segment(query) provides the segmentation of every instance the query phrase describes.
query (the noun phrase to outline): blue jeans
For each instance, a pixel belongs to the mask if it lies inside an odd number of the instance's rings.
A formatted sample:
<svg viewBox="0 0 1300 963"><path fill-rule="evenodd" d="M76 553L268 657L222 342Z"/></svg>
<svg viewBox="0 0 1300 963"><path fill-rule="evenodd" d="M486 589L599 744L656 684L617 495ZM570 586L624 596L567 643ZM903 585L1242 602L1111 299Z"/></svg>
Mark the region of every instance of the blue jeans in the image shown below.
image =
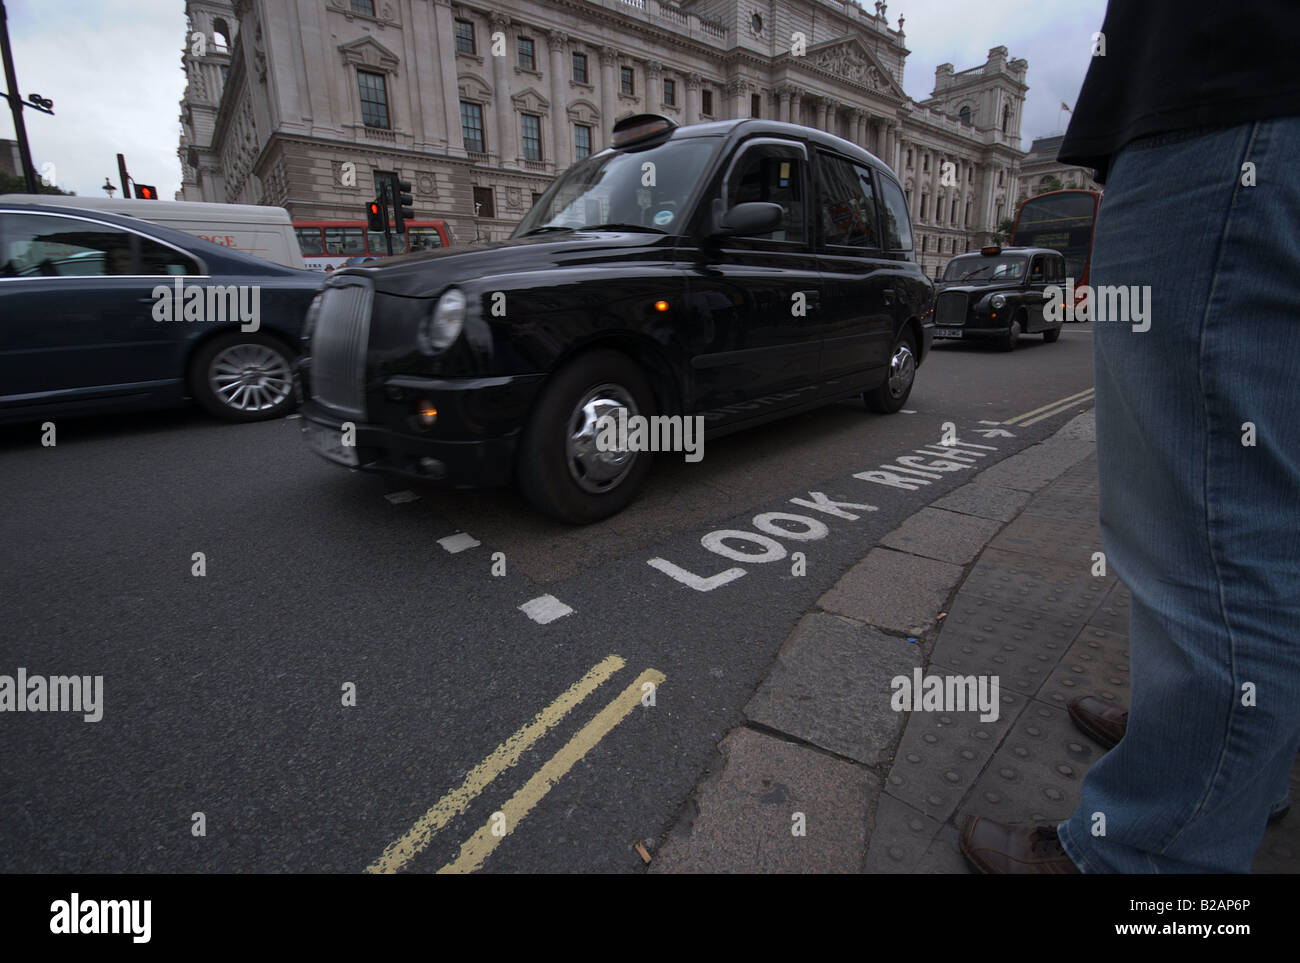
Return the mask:
<svg viewBox="0 0 1300 963"><path fill-rule="evenodd" d="M1120 743L1093 766L1083 782L1081 804L1057 830L1067 854L1087 873L1248 873L1270 813L1286 796L1289 772L1300 744L1300 183L1293 166L1300 153L1299 117L1147 138L1125 147L1114 160L1097 224L1091 284L1150 286L1150 328L1142 332L1116 319L1093 323L1102 544L1110 569L1132 590L1133 604L1129 631L1132 691L1127 731ZM1257 186L1242 185L1246 162L1254 163Z"/></svg>

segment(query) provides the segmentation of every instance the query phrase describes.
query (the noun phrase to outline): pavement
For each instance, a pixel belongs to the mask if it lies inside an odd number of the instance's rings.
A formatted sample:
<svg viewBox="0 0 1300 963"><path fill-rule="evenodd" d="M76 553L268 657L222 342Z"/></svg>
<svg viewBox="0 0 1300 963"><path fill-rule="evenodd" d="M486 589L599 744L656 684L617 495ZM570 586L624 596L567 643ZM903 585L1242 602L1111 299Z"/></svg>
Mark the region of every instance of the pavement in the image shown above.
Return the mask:
<svg viewBox="0 0 1300 963"><path fill-rule="evenodd" d="M1094 418L1086 411L1040 443L1000 462L910 517L880 541L803 615L744 710L745 722L725 735L709 768L652 856L651 873L712 872L969 873L958 846L959 830L969 814L1009 822L1055 822L1067 817L1077 805L1083 776L1105 750L1073 726L1065 709L1071 697L1088 694L1126 708L1129 700L1128 623L1130 591L1101 565ZM914 679L918 666L926 675L998 678L997 710L945 711L922 704L919 712L894 709L895 678ZM1268 829L1254 862L1255 873L1300 873L1300 804L1286 819ZM1300 803L1300 761L1292 771L1292 798Z"/></svg>

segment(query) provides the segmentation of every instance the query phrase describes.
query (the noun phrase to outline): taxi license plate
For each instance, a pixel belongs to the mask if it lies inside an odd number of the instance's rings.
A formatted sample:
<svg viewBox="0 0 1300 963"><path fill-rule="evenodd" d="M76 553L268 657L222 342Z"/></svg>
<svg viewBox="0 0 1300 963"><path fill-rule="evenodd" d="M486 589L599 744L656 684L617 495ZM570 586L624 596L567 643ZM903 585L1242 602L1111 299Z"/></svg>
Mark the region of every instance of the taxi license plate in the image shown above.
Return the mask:
<svg viewBox="0 0 1300 963"><path fill-rule="evenodd" d="M937 328L935 333L937 337L956 338L960 338L964 335L962 329L958 328Z"/></svg>
<svg viewBox="0 0 1300 963"><path fill-rule="evenodd" d="M308 445L319 454L330 460L343 465L358 466L358 458L355 446L346 446L341 443L341 433L337 430L327 428L308 422L302 426Z"/></svg>

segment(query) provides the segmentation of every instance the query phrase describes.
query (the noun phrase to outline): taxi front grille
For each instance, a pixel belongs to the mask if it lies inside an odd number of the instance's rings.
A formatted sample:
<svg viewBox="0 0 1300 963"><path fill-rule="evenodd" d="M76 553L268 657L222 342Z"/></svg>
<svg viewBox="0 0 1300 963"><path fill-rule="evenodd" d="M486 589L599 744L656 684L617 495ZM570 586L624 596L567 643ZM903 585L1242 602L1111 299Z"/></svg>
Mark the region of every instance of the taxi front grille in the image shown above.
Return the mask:
<svg viewBox="0 0 1300 963"><path fill-rule="evenodd" d="M937 324L943 326L959 326L965 324L967 308L967 294L958 292L946 292L938 296L935 315Z"/></svg>
<svg viewBox="0 0 1300 963"><path fill-rule="evenodd" d="M365 368L373 291L370 282L363 278L338 278L325 288L311 343L311 381L313 398L331 408L360 419L365 418Z"/></svg>

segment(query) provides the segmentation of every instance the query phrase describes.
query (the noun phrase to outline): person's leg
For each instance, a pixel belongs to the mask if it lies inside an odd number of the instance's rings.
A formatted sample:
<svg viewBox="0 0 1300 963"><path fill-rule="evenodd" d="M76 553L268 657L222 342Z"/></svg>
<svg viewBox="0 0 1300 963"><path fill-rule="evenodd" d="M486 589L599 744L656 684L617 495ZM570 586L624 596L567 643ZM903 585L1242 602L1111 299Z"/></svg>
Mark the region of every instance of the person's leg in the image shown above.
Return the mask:
<svg viewBox="0 0 1300 963"><path fill-rule="evenodd" d="M1120 321L1094 321L1102 544L1109 564L1133 594L1130 636L1132 699L1125 737L1085 777L1080 806L1057 830L1068 855L1087 872L1247 872L1292 760L1300 724L1300 306L1300 183L1290 171L1300 146L1300 117L1145 140L1125 148L1113 163L1096 234L1092 286L1150 286L1150 329L1140 332ZM1256 187L1241 184L1246 162L1253 162Z"/></svg>

